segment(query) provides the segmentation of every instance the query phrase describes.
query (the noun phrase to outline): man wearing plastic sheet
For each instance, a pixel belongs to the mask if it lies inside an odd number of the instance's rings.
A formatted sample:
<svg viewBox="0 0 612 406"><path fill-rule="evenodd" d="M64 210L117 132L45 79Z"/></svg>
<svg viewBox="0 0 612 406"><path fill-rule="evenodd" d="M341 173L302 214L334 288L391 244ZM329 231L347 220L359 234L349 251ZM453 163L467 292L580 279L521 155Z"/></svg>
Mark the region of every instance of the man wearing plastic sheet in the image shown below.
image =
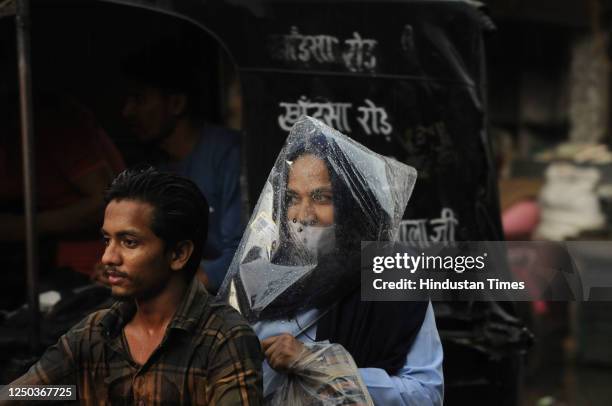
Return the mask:
<svg viewBox="0 0 612 406"><path fill-rule="evenodd" d="M360 297L360 241L391 240L396 233L416 178L416 170L398 162L378 155L318 121L305 116L293 127L269 177L219 294L221 298L230 302L248 318L262 343L266 357L264 368L264 396L274 404L296 402L303 404L369 404L440 405L443 397L442 351L431 304L424 302L361 302Z"/></svg>

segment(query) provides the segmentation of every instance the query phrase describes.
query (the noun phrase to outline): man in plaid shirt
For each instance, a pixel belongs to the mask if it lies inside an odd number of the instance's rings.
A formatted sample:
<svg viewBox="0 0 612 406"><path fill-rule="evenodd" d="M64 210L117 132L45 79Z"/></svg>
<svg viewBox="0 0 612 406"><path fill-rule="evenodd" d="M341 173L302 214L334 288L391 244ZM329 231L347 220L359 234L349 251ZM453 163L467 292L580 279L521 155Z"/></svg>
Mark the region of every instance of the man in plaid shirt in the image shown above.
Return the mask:
<svg viewBox="0 0 612 406"><path fill-rule="evenodd" d="M160 405L172 404L223 405L258 405L262 403L262 356L258 338L241 316L227 305L215 302L194 275L201 259L207 228L208 206L198 187L186 178L149 169L123 171L115 180L106 195L106 206L102 234L106 246L102 261L114 297L121 299L109 309L93 313L60 338L25 375L9 386L65 384L76 385L78 401L84 405L117 404Z"/></svg>

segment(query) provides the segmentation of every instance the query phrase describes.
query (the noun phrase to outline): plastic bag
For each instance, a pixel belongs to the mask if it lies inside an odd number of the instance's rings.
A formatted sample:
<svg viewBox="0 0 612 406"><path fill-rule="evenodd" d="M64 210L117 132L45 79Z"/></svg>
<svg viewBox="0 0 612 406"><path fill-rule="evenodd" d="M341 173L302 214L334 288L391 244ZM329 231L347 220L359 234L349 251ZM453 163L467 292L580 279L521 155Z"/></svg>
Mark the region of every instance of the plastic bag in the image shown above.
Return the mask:
<svg viewBox="0 0 612 406"><path fill-rule="evenodd" d="M304 116L293 127L272 169L217 297L235 306L251 323L261 320L283 318L313 307L324 308L360 286L361 241L391 241L397 234L399 225L416 180L416 170L395 160L380 155L315 119Z"/></svg>
<svg viewBox="0 0 612 406"><path fill-rule="evenodd" d="M268 404L272 406L333 405L373 405L372 400L362 380L357 367L350 354L340 344L318 343L304 344L305 348L300 356L291 367L291 372L284 375L284 381L275 392L273 397Z"/></svg>

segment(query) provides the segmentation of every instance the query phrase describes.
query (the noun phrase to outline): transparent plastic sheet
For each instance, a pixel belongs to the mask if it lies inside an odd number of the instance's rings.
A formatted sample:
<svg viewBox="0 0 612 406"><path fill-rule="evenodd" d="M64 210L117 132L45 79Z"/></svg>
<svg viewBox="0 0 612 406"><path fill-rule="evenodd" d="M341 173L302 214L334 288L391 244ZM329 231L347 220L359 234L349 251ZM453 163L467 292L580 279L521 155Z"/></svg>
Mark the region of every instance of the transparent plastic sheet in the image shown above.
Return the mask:
<svg viewBox="0 0 612 406"><path fill-rule="evenodd" d="M397 235L399 224L416 180L416 170L395 160L376 154L353 140L313 118L303 116L292 128L269 176L218 295L223 300L230 302L251 322L287 317L311 307L324 308L359 286L361 241L391 241Z"/></svg>
<svg viewBox="0 0 612 406"><path fill-rule="evenodd" d="M373 405L373 402L361 377L357 367L350 354L340 344L318 343L306 344L303 352L290 368L291 372L283 375L284 381L275 392L273 397L267 404L271 406L326 405Z"/></svg>

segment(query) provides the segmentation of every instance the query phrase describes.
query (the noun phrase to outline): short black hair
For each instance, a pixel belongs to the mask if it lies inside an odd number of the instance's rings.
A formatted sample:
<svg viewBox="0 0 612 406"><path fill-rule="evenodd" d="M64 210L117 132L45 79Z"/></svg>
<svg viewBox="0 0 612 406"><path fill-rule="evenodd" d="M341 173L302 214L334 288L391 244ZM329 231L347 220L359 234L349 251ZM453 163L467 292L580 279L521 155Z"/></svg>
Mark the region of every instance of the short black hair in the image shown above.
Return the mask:
<svg viewBox="0 0 612 406"><path fill-rule="evenodd" d="M121 62L121 69L123 74L128 80L132 80L137 83L159 89L164 95L183 94L187 97L185 116L196 123L203 122L205 113L204 96L206 90L202 74L204 67L204 62L197 49L192 43L173 37L159 39L143 47L124 56Z"/></svg>
<svg viewBox="0 0 612 406"><path fill-rule="evenodd" d="M197 271L202 256L208 228L208 215L209 209L207 201L195 183L184 177L175 174L159 171L149 166L128 169L122 172L115 178L105 194L105 206L114 200L135 200L150 204L154 209L151 221L151 229L164 243L166 251L174 248L178 242L189 240L194 243L194 251L184 267L187 279L191 280Z"/></svg>

